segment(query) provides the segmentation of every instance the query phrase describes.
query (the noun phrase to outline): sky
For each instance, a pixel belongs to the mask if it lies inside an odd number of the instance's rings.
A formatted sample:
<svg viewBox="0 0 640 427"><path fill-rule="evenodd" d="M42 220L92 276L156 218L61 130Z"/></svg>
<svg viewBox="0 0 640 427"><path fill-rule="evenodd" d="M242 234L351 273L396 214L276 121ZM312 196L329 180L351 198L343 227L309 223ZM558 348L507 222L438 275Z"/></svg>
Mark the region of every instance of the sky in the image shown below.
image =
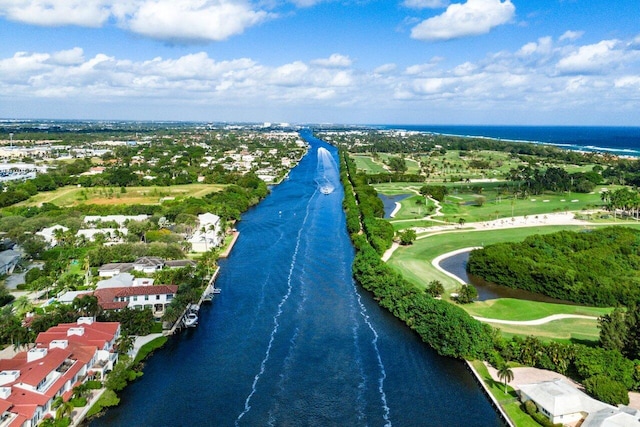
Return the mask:
<svg viewBox="0 0 640 427"><path fill-rule="evenodd" d="M116 0L0 0L0 119L174 120L224 122L261 122L367 124L589 125L640 126L640 0Z"/></svg>

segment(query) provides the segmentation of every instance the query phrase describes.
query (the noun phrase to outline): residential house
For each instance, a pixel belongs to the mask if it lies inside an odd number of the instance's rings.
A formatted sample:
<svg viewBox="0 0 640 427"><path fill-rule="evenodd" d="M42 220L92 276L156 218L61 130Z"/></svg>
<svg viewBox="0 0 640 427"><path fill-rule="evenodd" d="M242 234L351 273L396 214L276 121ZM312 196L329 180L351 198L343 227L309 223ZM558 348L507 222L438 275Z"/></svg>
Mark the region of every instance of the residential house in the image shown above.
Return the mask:
<svg viewBox="0 0 640 427"><path fill-rule="evenodd" d="M152 286L155 280L151 278L136 278L132 275L128 273L123 273L107 279L97 282L96 289L113 288L133 287L138 286Z"/></svg>
<svg viewBox="0 0 640 427"><path fill-rule="evenodd" d="M523 403L529 400L533 401L536 405L539 411L549 418L552 423L557 423L564 424L573 423L585 418L590 414L605 409L610 409L614 407L594 399L562 379L550 380L531 384L523 384L519 386L520 399Z"/></svg>
<svg viewBox="0 0 640 427"><path fill-rule="evenodd" d="M165 267L173 269L182 268L189 266L195 267L197 264L195 261L186 259L184 260L169 260L165 261Z"/></svg>
<svg viewBox="0 0 640 427"><path fill-rule="evenodd" d="M116 229L112 228L93 228L89 229L81 229L76 232L76 237L83 237L90 241L95 241L96 235L101 234L105 236L106 240L112 243L117 243L123 241L122 236L126 236L128 234L128 230L125 228L120 228Z"/></svg>
<svg viewBox="0 0 640 427"><path fill-rule="evenodd" d="M98 304L105 310L120 310L124 308L137 309L151 309L155 318L162 317L166 308L172 301L178 289L178 285L156 285L154 286L137 286L114 288L104 288L95 290L94 294L98 299Z"/></svg>
<svg viewBox="0 0 640 427"><path fill-rule="evenodd" d="M61 230L62 232L66 232L70 229L61 225L54 225L47 228L42 229L34 234L41 236L51 247L56 246L58 242L56 238L56 230Z"/></svg>
<svg viewBox="0 0 640 427"><path fill-rule="evenodd" d="M594 413L590 413L580 427L636 427L640 426L640 410L626 406L621 406L617 408L606 408Z"/></svg>
<svg viewBox="0 0 640 427"><path fill-rule="evenodd" d="M7 275L12 274L15 268L21 259L23 255L19 251L11 249L0 252L0 275Z"/></svg>
<svg viewBox="0 0 640 427"><path fill-rule="evenodd" d="M88 224L89 223L110 222L112 221L117 223L120 227L124 226L126 221L130 220L135 221L144 221L148 219L150 215L143 214L139 215L117 215L95 216L84 216L84 222Z"/></svg>
<svg viewBox="0 0 640 427"><path fill-rule="evenodd" d="M211 249L220 245L221 241L221 228L220 217L211 213L207 213L198 215L199 224L191 238L187 240L191 245L192 252L206 252Z"/></svg>
<svg viewBox="0 0 640 427"><path fill-rule="evenodd" d="M117 355L113 350L113 346L120 333L120 324L115 322L96 322L91 318L80 318L77 322L55 326L40 334L36 340L36 346L28 351L19 353L11 359L0 359L0 427L34 427L45 417L56 415L52 403L59 397L66 401L70 399L73 392L73 388L83 383L98 372L104 373L112 368L117 359Z"/></svg>
<svg viewBox="0 0 640 427"><path fill-rule="evenodd" d="M133 263L109 263L101 266L98 270L100 277L112 277L124 273L133 269Z"/></svg>
<svg viewBox="0 0 640 427"><path fill-rule="evenodd" d="M133 263L133 268L134 270L148 274L152 274L163 269L165 263L162 258L156 257L150 257L146 256L138 259Z"/></svg>

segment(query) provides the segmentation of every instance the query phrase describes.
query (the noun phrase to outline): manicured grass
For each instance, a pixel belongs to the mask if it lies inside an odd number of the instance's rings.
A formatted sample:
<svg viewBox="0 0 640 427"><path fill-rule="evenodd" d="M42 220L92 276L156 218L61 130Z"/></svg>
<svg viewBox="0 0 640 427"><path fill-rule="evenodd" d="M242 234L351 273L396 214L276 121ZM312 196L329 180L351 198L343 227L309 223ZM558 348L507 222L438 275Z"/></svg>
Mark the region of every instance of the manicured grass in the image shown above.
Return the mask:
<svg viewBox="0 0 640 427"><path fill-rule="evenodd" d="M423 227L423 228L441 225L444 225L438 222L426 220L422 220L416 219L418 220L410 220L390 221L393 226L395 231L402 230L409 228L416 227Z"/></svg>
<svg viewBox="0 0 640 427"><path fill-rule="evenodd" d="M157 338L142 346L139 351L134 360L132 365L134 366L143 360L152 352L157 349L161 347L166 343L168 339L165 335Z"/></svg>
<svg viewBox="0 0 640 427"><path fill-rule="evenodd" d="M351 155L351 158L355 161L357 169L367 174L371 174L388 173L388 170L385 169L380 162L375 162L371 156L359 155Z"/></svg>
<svg viewBox="0 0 640 427"><path fill-rule="evenodd" d="M482 246L494 243L509 241L520 241L529 235L553 233L562 230L577 230L585 228L580 226L548 226L471 232L459 231L434 235L418 240L411 246L399 248L387 263L400 271L403 276L420 287L425 287L431 280L439 280L445 285L445 298L460 286L457 281L437 270L431 263L434 258L444 253L467 247ZM609 309L576 306L510 299L499 299L494 301L478 302L460 306L471 314L476 316L509 320L529 320L544 317L553 314L583 314L597 317L609 312ZM574 340L589 341L597 341L599 333L596 320L586 319L563 319L542 325L532 326L494 324L493 326L500 328L505 335L536 335L544 339L566 341Z"/></svg>
<svg viewBox="0 0 640 427"><path fill-rule="evenodd" d="M105 408L115 406L117 406L120 401L115 392L111 390L105 390L99 399L95 401L87 413L86 417L89 418L101 412Z"/></svg>
<svg viewBox="0 0 640 427"><path fill-rule="evenodd" d="M423 239L416 240L413 245L399 248L393 255L388 263L402 273L405 277L421 287L425 287L432 280L441 280L449 292L459 286L457 282L440 272L431 265L431 261L441 254L468 247L482 246L494 243L512 241L520 241L529 235L538 234L546 234L568 229L577 230L585 228L578 226L549 226L543 227L517 228L500 230L474 231L466 231L462 230L429 236Z"/></svg>
<svg viewBox="0 0 640 427"><path fill-rule="evenodd" d="M599 329L597 320L571 318L567 319L557 320L541 325L527 326L529 325L509 325L488 323L492 326L501 330L502 334L506 338L517 335L523 337L532 335L537 337L544 341L557 341L566 343L571 342L579 342L584 343L589 342L595 344L599 341Z"/></svg>
<svg viewBox="0 0 640 427"><path fill-rule="evenodd" d="M527 301L509 298L500 298L491 300L475 302L464 308L472 315L490 318L521 321L532 320L558 314L567 314L582 315L598 317L608 313L612 310L608 308L588 307L575 305L561 304L538 302L535 306L531 306Z"/></svg>
<svg viewBox="0 0 640 427"><path fill-rule="evenodd" d="M471 361L472 365L482 379L489 391L499 403L513 423L518 427L539 427L539 424L520 408L520 403L514 389L507 385L507 392L505 392L504 384L494 380L490 375L487 368L482 361Z"/></svg>
<svg viewBox="0 0 640 427"><path fill-rule="evenodd" d="M160 204L163 197L173 197L177 199L187 197L201 197L209 193L222 190L226 185L214 184L189 184L163 187L127 187L126 192L122 193L120 187L97 187L85 188L69 186L60 188L54 191L39 193L18 205L33 206L38 206L44 203L53 203L62 207L68 207L83 204Z"/></svg>

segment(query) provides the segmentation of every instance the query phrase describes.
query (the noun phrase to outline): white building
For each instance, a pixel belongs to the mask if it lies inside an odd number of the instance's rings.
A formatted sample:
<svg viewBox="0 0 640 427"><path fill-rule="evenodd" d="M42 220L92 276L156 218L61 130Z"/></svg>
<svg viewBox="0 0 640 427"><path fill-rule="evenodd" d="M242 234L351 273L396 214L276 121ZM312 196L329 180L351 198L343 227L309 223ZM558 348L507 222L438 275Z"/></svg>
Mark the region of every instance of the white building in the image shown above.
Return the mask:
<svg viewBox="0 0 640 427"><path fill-rule="evenodd" d="M590 413L595 413L604 409L616 409L612 406L599 401L592 398L561 379L556 379L551 381L546 381L530 384L523 384L519 386L520 392L520 398L523 403L529 400L533 401L536 405L539 411L548 417L551 422L555 423L564 424L573 423L587 417Z"/></svg>
<svg viewBox="0 0 640 427"><path fill-rule="evenodd" d="M150 215L143 214L139 215L117 215L95 216L84 216L84 222L87 223L109 222L113 221L117 223L122 227L127 220L138 221L144 221L148 219Z"/></svg>
<svg viewBox="0 0 640 427"><path fill-rule="evenodd" d="M191 245L192 252L206 252L211 249L220 245L222 240L221 235L222 233L220 221L220 217L211 213L207 213L198 215L199 224L191 238L187 240Z"/></svg>
<svg viewBox="0 0 640 427"><path fill-rule="evenodd" d="M66 232L70 229L61 225L57 224L47 228L44 228L40 231L36 232L35 234L43 237L46 242L51 246L56 246L58 242L56 238L55 239L56 230L62 230L62 232Z"/></svg>

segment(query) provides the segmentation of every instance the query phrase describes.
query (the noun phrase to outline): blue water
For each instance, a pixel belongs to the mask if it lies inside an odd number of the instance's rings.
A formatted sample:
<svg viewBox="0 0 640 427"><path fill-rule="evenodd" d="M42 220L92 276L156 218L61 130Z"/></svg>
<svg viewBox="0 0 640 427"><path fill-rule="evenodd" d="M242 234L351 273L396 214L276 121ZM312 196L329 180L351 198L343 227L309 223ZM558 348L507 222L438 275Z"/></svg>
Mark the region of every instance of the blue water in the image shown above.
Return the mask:
<svg viewBox="0 0 640 427"><path fill-rule="evenodd" d="M385 125L377 127L384 129L401 129L451 135L484 137L514 141L520 141L551 144L562 148L592 152L606 153L623 156L640 157L640 127L626 127L550 126L471 126L453 125L449 126L441 125Z"/></svg>
<svg viewBox="0 0 640 427"><path fill-rule="evenodd" d="M396 202L400 202L406 198L411 197L411 194L390 195L386 195L378 192L378 197L382 200L384 208L384 218L390 218L391 212L392 214L396 207Z"/></svg>
<svg viewBox="0 0 640 427"><path fill-rule="evenodd" d="M462 362L438 356L409 329L382 309L353 282L351 268L353 252L346 230L342 207L342 186L326 196L318 189L318 147L325 147L336 158L335 149L304 134L312 146L309 153L291 173L289 180L274 188L272 194L256 207L245 214L238 226L240 237L230 257L222 261L217 286L223 290L210 306L202 307L199 326L174 337L147 361L142 378L128 387L121 395L122 404L93 422L94 426L499 426L500 420Z"/></svg>

